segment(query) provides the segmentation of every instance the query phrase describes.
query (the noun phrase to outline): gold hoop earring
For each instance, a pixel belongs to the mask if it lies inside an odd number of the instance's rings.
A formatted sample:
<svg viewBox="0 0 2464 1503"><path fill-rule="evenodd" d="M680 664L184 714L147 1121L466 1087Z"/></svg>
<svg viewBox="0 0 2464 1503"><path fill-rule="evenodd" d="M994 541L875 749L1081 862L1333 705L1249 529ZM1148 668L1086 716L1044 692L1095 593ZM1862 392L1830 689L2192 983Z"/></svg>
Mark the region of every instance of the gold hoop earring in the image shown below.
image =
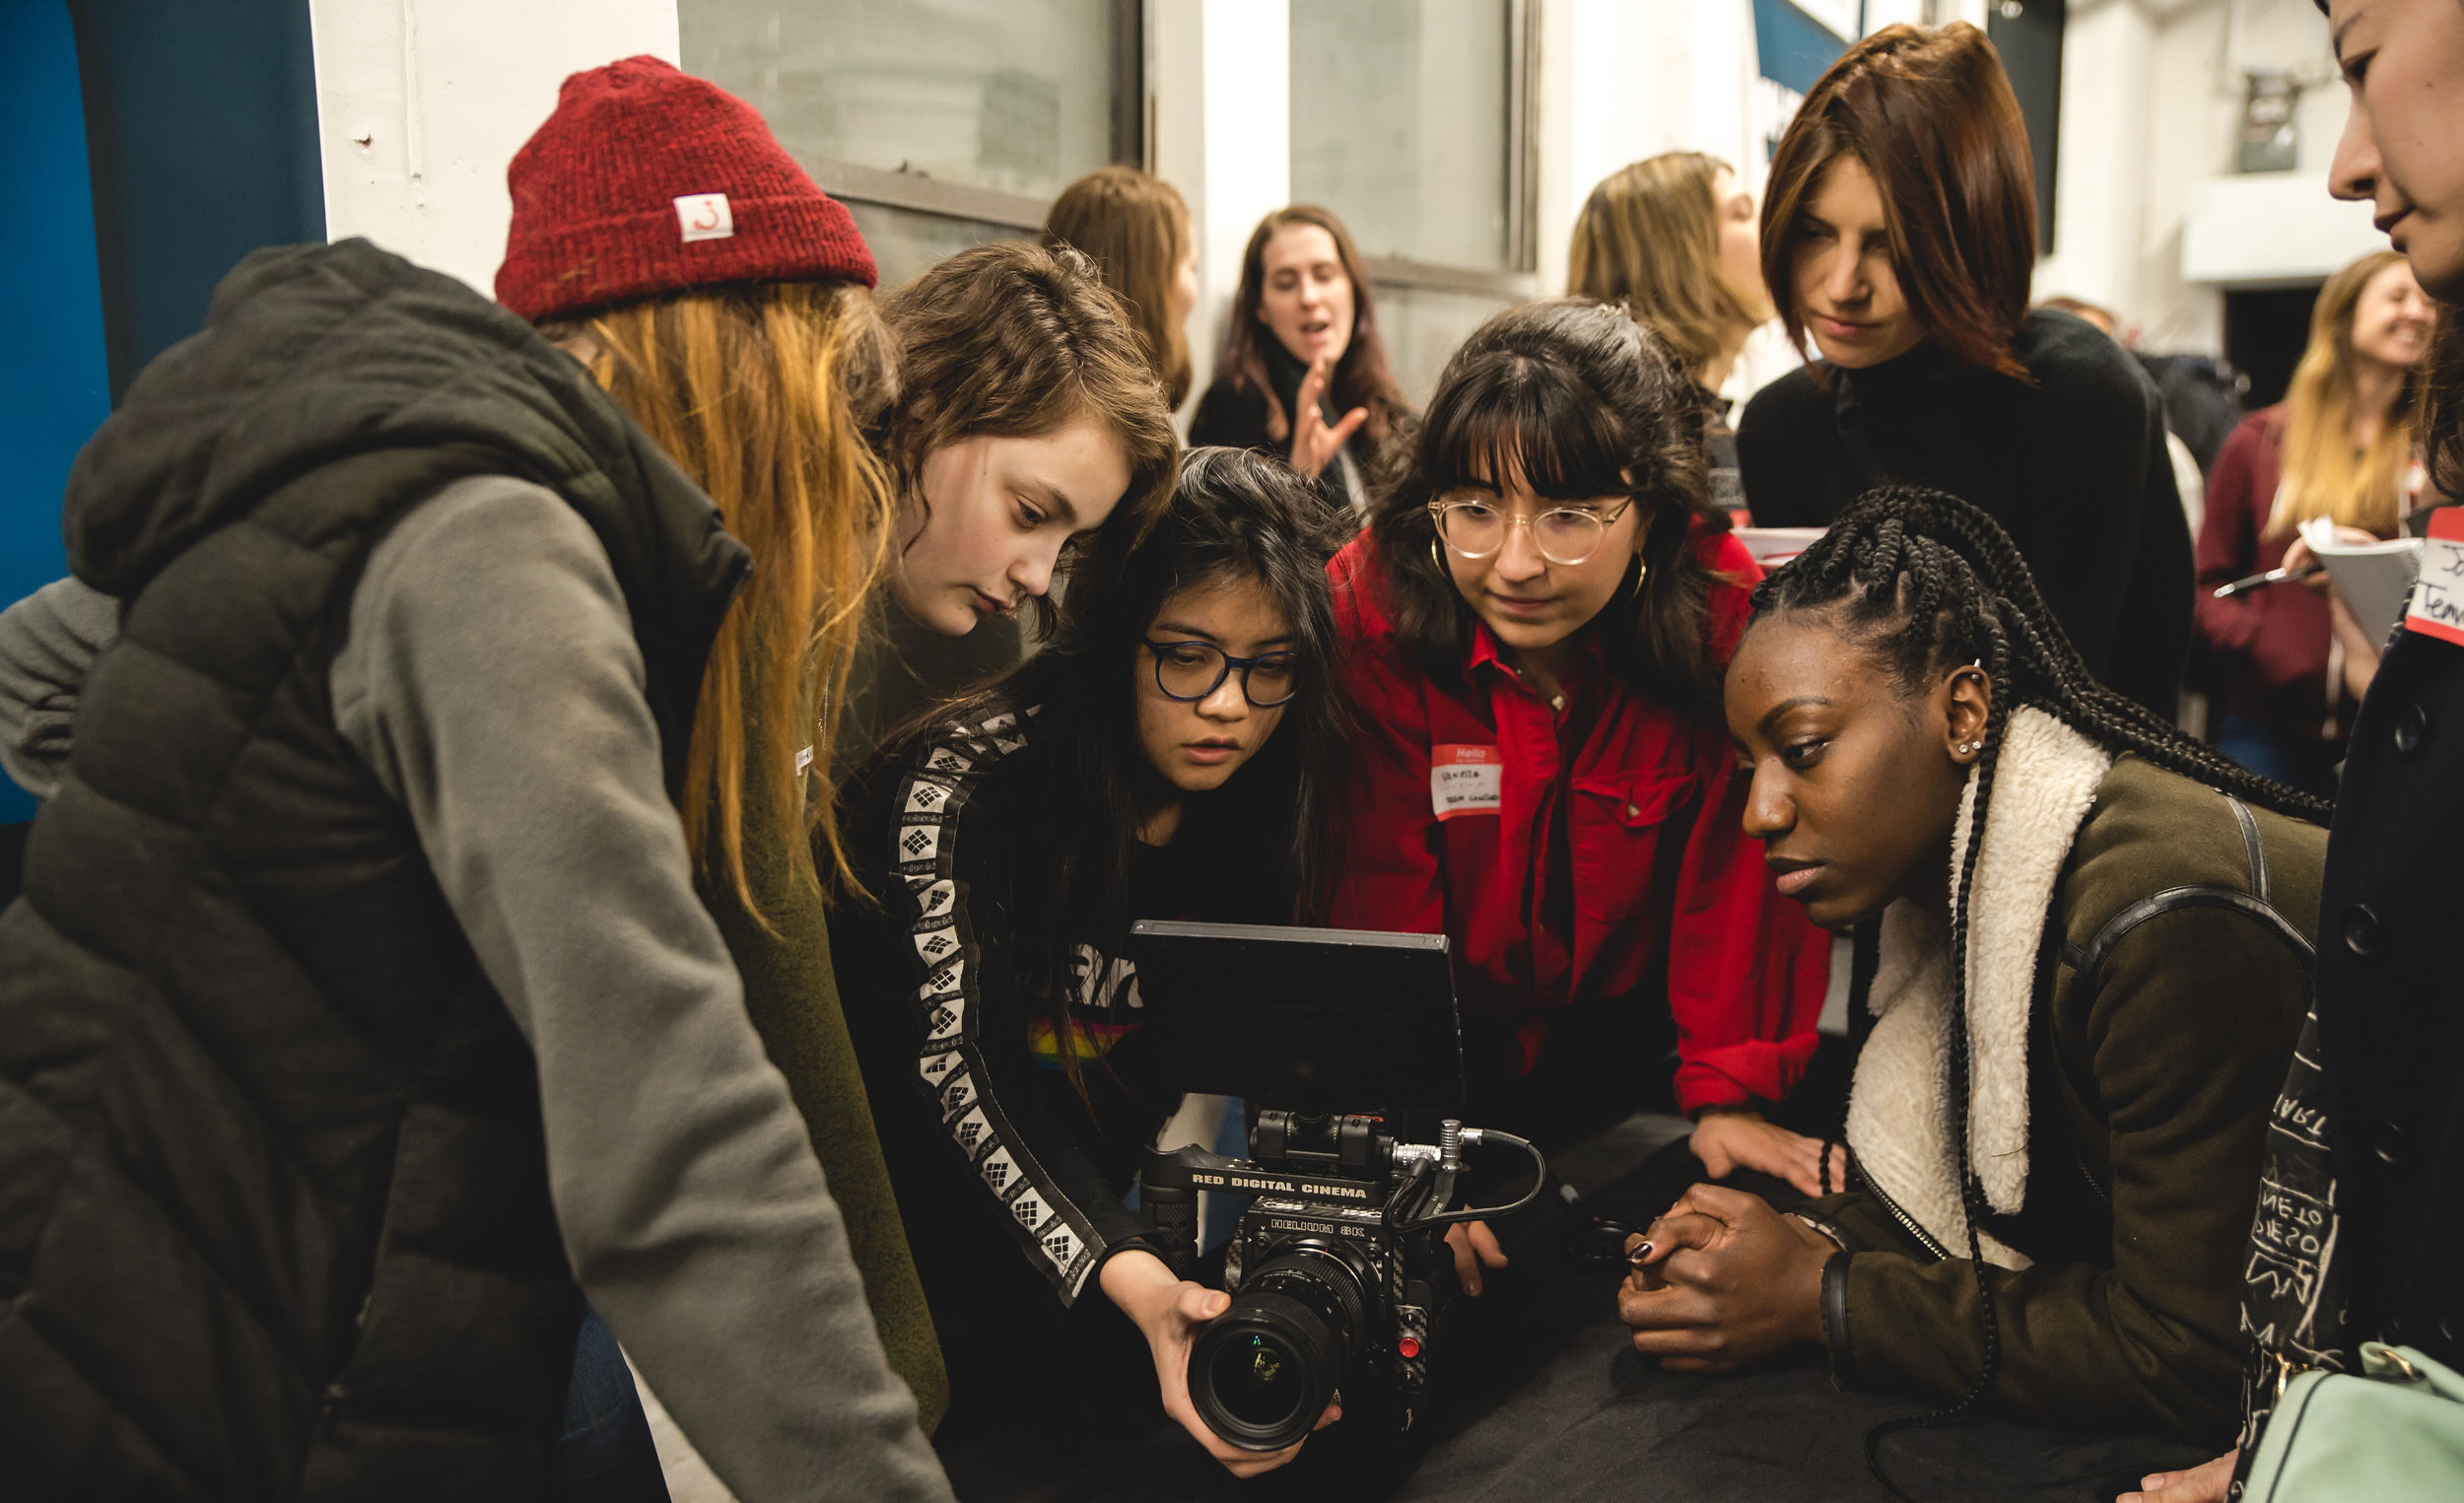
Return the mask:
<svg viewBox="0 0 2464 1503"><path fill-rule="evenodd" d="M1433 565L1441 577L1451 581L1451 572L1446 565L1440 547L1439 539L1433 532L1429 542Z"/></svg>

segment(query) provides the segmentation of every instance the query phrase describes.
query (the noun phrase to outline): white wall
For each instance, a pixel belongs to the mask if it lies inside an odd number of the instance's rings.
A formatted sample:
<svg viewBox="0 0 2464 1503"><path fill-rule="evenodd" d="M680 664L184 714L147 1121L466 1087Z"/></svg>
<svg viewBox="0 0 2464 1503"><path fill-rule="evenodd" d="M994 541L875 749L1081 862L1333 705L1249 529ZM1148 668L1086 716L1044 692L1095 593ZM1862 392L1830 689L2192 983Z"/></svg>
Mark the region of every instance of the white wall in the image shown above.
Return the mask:
<svg viewBox="0 0 2464 1503"><path fill-rule="evenodd" d="M2065 44L2055 254L2038 266L2036 296L2071 295L2107 306L2141 327L2142 345L2153 350L2222 352L2223 288L2317 277L2384 241L2369 227L2366 208L2335 203L2326 193L2326 173L2345 113L2345 90L2335 81L2324 21L2309 0L2073 0ZM2233 172L2247 69L2299 69L2316 82L2300 99L2298 166L2280 177Z"/></svg>
<svg viewBox="0 0 2464 1503"><path fill-rule="evenodd" d="M512 211L505 176L512 156L555 107L558 86L573 72L647 51L673 62L679 54L675 0L310 0L327 225L332 239L360 236L490 292Z"/></svg>
<svg viewBox="0 0 2464 1503"><path fill-rule="evenodd" d="M2148 201L2146 185L2155 145L2149 126L2155 97L2153 60L2156 24L2143 8L2126 0L2092 0L2070 8L2063 49L2055 197L2056 251L2037 265L2036 296L2070 296L2110 307L2130 308L2139 303L2140 259Z"/></svg>
<svg viewBox="0 0 2464 1503"><path fill-rule="evenodd" d="M1190 205L1200 255L1200 297L1189 329L1196 372L1193 392L1203 392L1222 342L1247 239L1260 218L1289 201L1289 12L1286 0L1160 0L1146 8L1151 171L1180 189Z"/></svg>
<svg viewBox="0 0 2464 1503"><path fill-rule="evenodd" d="M1680 149L1705 151L1731 163L1758 186L1763 163L1747 129L1746 89L1755 69L1749 0L1542 0L1536 194L1538 271L1543 292L1562 292L1572 223L1593 185L1620 167L1664 152Z"/></svg>

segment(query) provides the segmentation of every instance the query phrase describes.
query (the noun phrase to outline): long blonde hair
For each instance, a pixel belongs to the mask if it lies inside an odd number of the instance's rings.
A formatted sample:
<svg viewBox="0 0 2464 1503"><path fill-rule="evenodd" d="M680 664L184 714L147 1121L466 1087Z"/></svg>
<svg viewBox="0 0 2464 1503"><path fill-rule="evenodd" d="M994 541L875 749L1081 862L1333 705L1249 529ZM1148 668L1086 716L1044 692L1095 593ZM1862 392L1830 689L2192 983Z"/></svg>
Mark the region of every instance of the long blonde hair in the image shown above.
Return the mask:
<svg viewBox="0 0 2464 1503"><path fill-rule="evenodd" d="M895 348L864 287L831 282L764 284L689 291L616 307L576 321L597 346L586 354L591 374L678 465L716 501L727 528L749 548L756 565L719 628L702 679L680 813L699 875L728 888L763 922L746 875L743 831L748 786L765 808L791 809L801 790L807 851L827 845L839 878L855 885L833 812L831 759L860 627L862 602L890 557L896 494L862 434L896 393ZM795 870L818 891L809 857L789 856Z"/></svg>
<svg viewBox="0 0 2464 1503"><path fill-rule="evenodd" d="M1174 315L1173 299L1179 268L1192 245L1193 232L1187 203L1172 185L1144 171L1123 166L1107 166L1073 180L1052 203L1040 242L1048 249L1065 245L1083 252L1099 266L1104 281L1127 305L1129 319L1171 408L1179 408L1193 383L1193 365L1186 330Z"/></svg>
<svg viewBox="0 0 2464 1503"><path fill-rule="evenodd" d="M2404 481L2414 453L2416 400L2424 374L2419 363L2411 371L2392 409L2367 448L2357 448L2352 434L2356 390L2353 331L2355 311L2364 288L2380 271L2405 259L2399 252L2376 251L2346 266L2328 280L2313 305L2307 345L2287 389L2281 484L2267 527L2268 537L2288 536L2303 521L2319 516L2383 535L2393 533L2402 521Z"/></svg>
<svg viewBox="0 0 2464 1503"><path fill-rule="evenodd" d="M1602 180L1587 198L1575 224L1569 247L1568 293L1625 305L1677 355L1689 376L1698 380L1729 341L1764 320L1768 309L1757 310L1747 289L1736 289L1719 269L1719 220L1712 187L1727 164L1699 152L1679 151L1631 164Z"/></svg>

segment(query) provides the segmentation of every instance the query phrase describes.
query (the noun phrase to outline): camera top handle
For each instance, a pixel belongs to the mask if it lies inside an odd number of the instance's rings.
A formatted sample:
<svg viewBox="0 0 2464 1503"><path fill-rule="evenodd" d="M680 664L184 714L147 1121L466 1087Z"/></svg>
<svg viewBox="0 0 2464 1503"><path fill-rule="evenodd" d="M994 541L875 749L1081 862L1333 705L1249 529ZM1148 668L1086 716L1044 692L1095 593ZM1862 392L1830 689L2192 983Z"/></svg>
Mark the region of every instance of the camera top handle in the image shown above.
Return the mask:
<svg viewBox="0 0 2464 1503"><path fill-rule="evenodd" d="M1167 1264L1183 1279L1194 1276L1198 1256L1198 1191L1298 1194L1311 1185L1356 1187L1361 1180L1396 1175L1396 1186L1385 1206L1385 1220L1399 1234L1458 1222L1503 1217L1537 1200L1545 1181L1545 1160L1529 1140L1495 1129L1466 1127L1450 1118L1441 1124L1439 1145L1400 1142L1374 1130L1375 1118L1317 1119L1270 1111L1263 1114L1251 1139L1263 1163L1223 1157L1190 1144L1173 1150L1148 1149L1140 1176L1140 1195ZM1446 1209L1467 1149L1492 1143L1520 1148L1534 1160L1533 1186L1519 1198L1504 1205ZM1413 1214L1409 1206L1431 1207Z"/></svg>

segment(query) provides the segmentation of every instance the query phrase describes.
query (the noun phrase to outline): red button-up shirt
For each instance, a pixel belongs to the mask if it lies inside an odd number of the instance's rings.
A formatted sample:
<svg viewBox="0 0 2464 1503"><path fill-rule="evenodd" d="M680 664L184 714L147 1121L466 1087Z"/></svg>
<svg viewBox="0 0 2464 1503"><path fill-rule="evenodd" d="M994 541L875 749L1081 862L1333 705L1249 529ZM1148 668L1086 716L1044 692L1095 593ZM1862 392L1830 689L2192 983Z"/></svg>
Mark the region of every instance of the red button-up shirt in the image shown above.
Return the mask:
<svg viewBox="0 0 2464 1503"><path fill-rule="evenodd" d="M1759 844L1742 832L1745 789L1724 725L1667 708L1608 672L1593 638L1561 676L1562 709L1541 698L1511 668L1485 625L1477 626L1461 684L1434 682L1397 649L1370 538L1363 535L1331 561L1350 688L1365 728L1365 777L1350 811L1345 875L1332 909L1336 926L1450 935L1464 1004L1511 1025L1524 1047L1524 1070L1536 1059L1550 1017L1572 1004L1634 994L1665 955L1668 998L1679 1037L1676 1094L1683 1111L1785 1098L1813 1054L1829 969L1830 937L1772 888ZM1721 662L1732 652L1748 614L1747 589L1760 573L1741 543L1727 532L1705 533L1697 546L1716 573L1707 629ZM1441 761L1450 817L1436 813Z"/></svg>

